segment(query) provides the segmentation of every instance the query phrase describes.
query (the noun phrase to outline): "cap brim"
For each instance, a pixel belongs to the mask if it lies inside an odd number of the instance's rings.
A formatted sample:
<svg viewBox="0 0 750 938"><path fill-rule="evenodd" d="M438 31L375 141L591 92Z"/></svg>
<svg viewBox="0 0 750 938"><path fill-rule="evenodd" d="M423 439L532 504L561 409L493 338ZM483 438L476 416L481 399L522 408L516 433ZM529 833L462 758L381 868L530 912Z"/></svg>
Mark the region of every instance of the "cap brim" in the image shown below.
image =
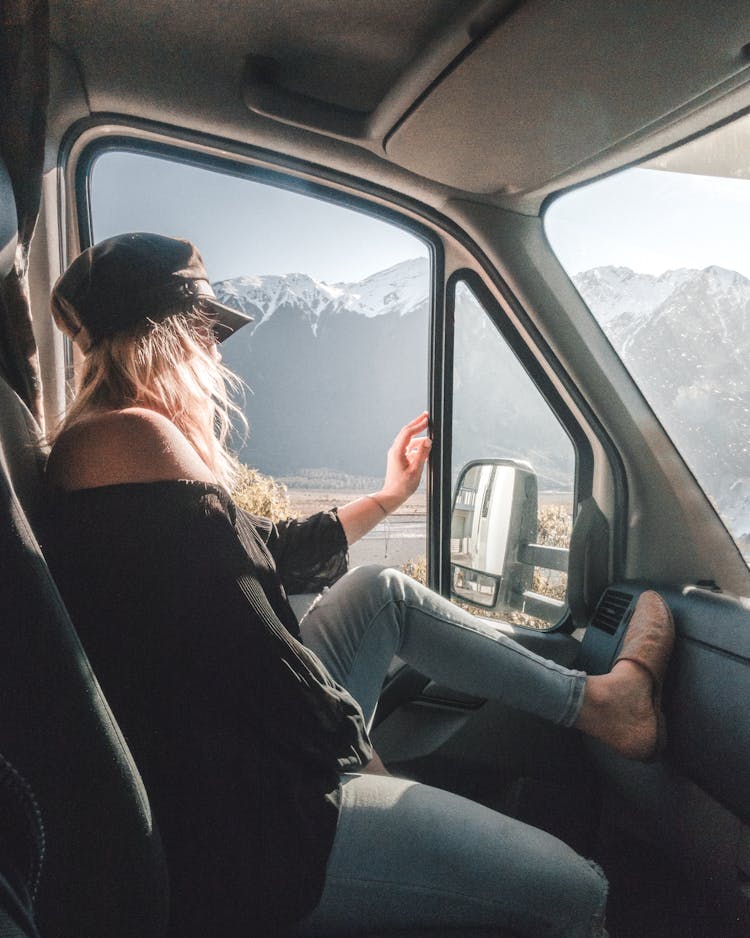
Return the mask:
<svg viewBox="0 0 750 938"><path fill-rule="evenodd" d="M203 295L201 299L206 310L213 320L214 331L219 343L233 335L237 330L253 321L253 317L221 303L213 297Z"/></svg>

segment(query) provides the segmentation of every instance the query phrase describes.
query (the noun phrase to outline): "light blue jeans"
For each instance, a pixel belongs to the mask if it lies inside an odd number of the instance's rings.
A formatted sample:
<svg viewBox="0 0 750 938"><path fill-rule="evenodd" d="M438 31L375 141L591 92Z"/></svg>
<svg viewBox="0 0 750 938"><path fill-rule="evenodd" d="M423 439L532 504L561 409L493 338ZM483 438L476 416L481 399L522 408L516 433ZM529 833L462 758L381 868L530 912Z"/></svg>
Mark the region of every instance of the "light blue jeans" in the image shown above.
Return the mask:
<svg viewBox="0 0 750 938"><path fill-rule="evenodd" d="M299 934L332 936L371 933L496 935L505 934L583 938L606 935L603 924L608 884L599 868L550 835L456 795L415 782L376 775L350 774L342 776L341 810L320 904L299 928ZM585 675L540 658L493 628L397 571L371 565L353 569L315 603L300 624L304 643L317 654L332 674L359 702L370 724L387 668L395 654L437 682L477 696L496 699L565 726L573 724L582 703Z"/></svg>

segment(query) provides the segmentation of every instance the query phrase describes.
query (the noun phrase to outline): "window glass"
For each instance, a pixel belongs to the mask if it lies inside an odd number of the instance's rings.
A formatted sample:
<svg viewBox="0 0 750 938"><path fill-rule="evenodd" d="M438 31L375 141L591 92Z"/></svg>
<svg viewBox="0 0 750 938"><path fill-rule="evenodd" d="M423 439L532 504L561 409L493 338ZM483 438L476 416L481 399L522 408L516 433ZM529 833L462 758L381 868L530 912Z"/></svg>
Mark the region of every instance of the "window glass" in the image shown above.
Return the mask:
<svg viewBox="0 0 750 938"><path fill-rule="evenodd" d="M745 557L750 560L750 274L747 227L750 210L750 118L746 117L646 164L569 193L554 202L545 216L548 239L582 296L715 507Z"/></svg>
<svg viewBox="0 0 750 938"><path fill-rule="evenodd" d="M451 535L451 576L453 599L470 604L475 613L535 628L547 628L559 621L564 612L568 553L574 504L575 452L569 437L470 287L459 281L455 291L454 374L452 469L454 501Z"/></svg>
<svg viewBox="0 0 750 938"><path fill-rule="evenodd" d="M428 245L408 231L365 213L295 191L151 155L112 151L101 154L92 167L90 186L94 241L126 231L151 231L190 239L199 247L220 300L250 313L255 320L222 345L223 359L247 384L244 406L250 429L247 439L234 439L242 463L270 478L246 477L242 495L259 500L261 512L304 515L348 501L381 486L387 450L399 427L427 408L430 270ZM351 549L351 562L386 562L424 572L426 506L423 488L402 509Z"/></svg>

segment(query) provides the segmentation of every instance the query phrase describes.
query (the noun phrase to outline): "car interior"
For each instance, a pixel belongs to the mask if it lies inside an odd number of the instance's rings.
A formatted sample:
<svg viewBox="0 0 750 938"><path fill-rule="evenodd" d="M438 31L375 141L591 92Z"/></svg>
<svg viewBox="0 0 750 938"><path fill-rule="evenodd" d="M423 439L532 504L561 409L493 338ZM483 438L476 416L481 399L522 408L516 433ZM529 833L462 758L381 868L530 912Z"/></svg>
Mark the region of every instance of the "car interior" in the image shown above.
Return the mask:
<svg viewBox="0 0 750 938"><path fill-rule="evenodd" d="M32 823L22 838L37 931L42 938L145 938L169 935L169 878L147 790L45 563L38 539L48 435L65 411L79 359L53 324L48 302L51 286L70 260L92 241L91 169L103 152L144 154L260 180L380 217L424 239L430 255L428 395L433 441L426 493L426 579L437 592L494 610L498 627L546 658L598 675L610 669L640 593L658 588L674 615L678 639L664 689L669 741L665 752L648 765L629 761L591 740L493 702L457 693L395 660L383 689L371 739L389 771L464 795L551 832L601 864L611 882L607 929L612 938L730 938L750 932L750 533L727 524L722 501L706 486L552 246L544 215L569 195L646 163L653 171L750 179L750 28L750 2L568 0L283 0L179 4L163 0L22 0L2 6L2 126L0 130L0 494L0 642L0 752L33 793L44 835ZM563 549L537 544L537 483L523 453L510 460L491 430L456 462L463 412L457 400L461 284L472 293L493 333L503 337L574 451L570 536ZM457 525L471 526L477 490L488 492L505 470L516 486L503 520L525 579L457 547ZM530 584L534 565L567 573L563 598L547 600ZM731 492L750 506L748 456ZM501 381L502 365L483 358L485 388ZM4 783L0 799L8 818L24 810ZM665 352L664 371L676 383L686 362ZM535 629L502 610L522 608L545 621ZM697 440L709 433L712 418L698 414L690 431ZM716 475L730 458L729 445L711 451ZM740 383L731 400L748 411L750 387ZM237 922L236 935L263 935L257 923Z"/></svg>

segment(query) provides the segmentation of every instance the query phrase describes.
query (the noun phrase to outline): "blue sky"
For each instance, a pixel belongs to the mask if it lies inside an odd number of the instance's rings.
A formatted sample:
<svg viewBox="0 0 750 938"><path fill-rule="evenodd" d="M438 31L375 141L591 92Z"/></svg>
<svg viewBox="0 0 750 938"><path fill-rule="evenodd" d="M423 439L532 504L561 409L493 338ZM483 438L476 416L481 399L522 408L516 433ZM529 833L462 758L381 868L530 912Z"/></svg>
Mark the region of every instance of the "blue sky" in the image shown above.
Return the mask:
<svg viewBox="0 0 750 938"><path fill-rule="evenodd" d="M150 231L189 239L199 246L212 282L247 274L278 274L301 272L330 283L356 281L405 260L429 254L425 243L396 226L349 209L280 189L182 164L136 154L108 152L95 163L92 178L94 237L96 241L126 231Z"/></svg>
<svg viewBox="0 0 750 938"><path fill-rule="evenodd" d="M245 274L278 274L302 271L323 282L356 281L408 258L428 255L427 247L410 233L359 212L289 191L153 157L126 153L107 153L96 162L91 180L95 240L128 230L144 230L185 237L199 245L212 280L216 281ZM544 223L551 244L570 274L608 263L654 274L683 267L700 268L715 264L750 276L747 225L750 214L750 180L635 168L575 190L552 202Z"/></svg>
<svg viewBox="0 0 750 938"><path fill-rule="evenodd" d="M551 244L568 272L573 273L608 264L629 267L638 272L658 274L670 269L706 267L716 265L750 276L750 253L748 241L748 220L750 216L750 180L707 176L637 168L612 176L586 187L573 190L552 203L545 220L545 228Z"/></svg>

